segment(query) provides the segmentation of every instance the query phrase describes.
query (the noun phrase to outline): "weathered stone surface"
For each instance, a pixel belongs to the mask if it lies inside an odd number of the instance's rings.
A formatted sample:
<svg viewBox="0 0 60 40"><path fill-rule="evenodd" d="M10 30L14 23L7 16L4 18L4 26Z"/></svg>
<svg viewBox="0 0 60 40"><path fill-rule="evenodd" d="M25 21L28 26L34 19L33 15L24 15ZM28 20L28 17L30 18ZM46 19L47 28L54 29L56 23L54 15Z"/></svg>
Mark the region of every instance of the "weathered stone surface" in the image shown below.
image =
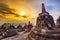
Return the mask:
<svg viewBox="0 0 60 40"><path fill-rule="evenodd" d="M24 29L27 33L28 32L32 29L33 26L30 22L29 20L28 24L25 24Z"/></svg>
<svg viewBox="0 0 60 40"><path fill-rule="evenodd" d="M60 33L59 31L60 31L60 30L59 30L56 29L53 17L47 12L46 12L44 4L42 2L42 14L41 12L37 18L36 26L32 28L32 31L31 29L30 33L26 39L27 40L59 40L59 39L60 35L59 37Z"/></svg>
<svg viewBox="0 0 60 40"><path fill-rule="evenodd" d="M3 38L2 36L3 39L6 38L14 36L18 34L16 31L17 30L11 29L8 30L2 34Z"/></svg>
<svg viewBox="0 0 60 40"><path fill-rule="evenodd" d="M30 32L25 33L24 31L22 32L18 32L18 35L10 37L3 39L1 40L25 40L29 33Z"/></svg>
<svg viewBox="0 0 60 40"><path fill-rule="evenodd" d="M60 28L60 15L56 22L56 26L59 28Z"/></svg>
<svg viewBox="0 0 60 40"><path fill-rule="evenodd" d="M29 31L30 31L33 26L30 22L31 21L29 21L27 26Z"/></svg>

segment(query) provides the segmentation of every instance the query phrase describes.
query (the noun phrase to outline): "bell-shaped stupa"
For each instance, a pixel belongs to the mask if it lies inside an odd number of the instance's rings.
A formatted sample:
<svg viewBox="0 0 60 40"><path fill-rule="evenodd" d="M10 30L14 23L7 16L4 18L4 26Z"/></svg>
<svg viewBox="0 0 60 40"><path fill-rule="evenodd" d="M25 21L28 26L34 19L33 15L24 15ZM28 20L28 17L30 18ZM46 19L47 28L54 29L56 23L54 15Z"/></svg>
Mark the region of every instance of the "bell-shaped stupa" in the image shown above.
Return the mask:
<svg viewBox="0 0 60 40"><path fill-rule="evenodd" d="M56 28L53 17L47 12L45 8L44 3L42 3L42 12L38 14L40 15L37 17L36 26L32 28L32 31L31 29L30 33L26 39L27 40L59 40L60 36L60 30Z"/></svg>

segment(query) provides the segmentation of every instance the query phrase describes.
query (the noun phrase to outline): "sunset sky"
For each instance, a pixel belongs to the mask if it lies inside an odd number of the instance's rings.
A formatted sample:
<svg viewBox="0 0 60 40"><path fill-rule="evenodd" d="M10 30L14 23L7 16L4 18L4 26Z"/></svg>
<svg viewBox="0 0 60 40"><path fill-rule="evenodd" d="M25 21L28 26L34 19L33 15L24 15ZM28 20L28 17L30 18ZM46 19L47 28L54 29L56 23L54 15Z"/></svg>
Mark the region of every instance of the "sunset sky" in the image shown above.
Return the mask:
<svg viewBox="0 0 60 40"><path fill-rule="evenodd" d="M0 17L0 21L3 22L25 22L32 21L30 22L35 23L37 17L40 12L41 14L41 4L42 2L45 3L46 10L53 16L55 21L56 21L56 20L60 15L59 16L60 11L60 7L59 3L60 5L60 0L0 0L0 3L3 3L9 6L9 8L11 8L17 11L14 12L18 15L20 16L16 17L17 16L10 14L5 15L7 16Z"/></svg>

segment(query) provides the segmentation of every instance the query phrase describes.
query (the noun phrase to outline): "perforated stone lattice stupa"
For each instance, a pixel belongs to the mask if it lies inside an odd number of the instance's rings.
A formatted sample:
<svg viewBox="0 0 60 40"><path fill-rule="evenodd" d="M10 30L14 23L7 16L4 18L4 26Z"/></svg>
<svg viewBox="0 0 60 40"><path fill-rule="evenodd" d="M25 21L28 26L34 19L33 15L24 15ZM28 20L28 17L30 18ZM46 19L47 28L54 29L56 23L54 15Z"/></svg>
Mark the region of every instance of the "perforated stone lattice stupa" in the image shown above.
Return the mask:
<svg viewBox="0 0 60 40"><path fill-rule="evenodd" d="M32 31L31 29L30 33L26 39L27 40L59 40L60 38L60 30L56 28L53 17L48 13L45 9L44 3L42 3L42 12L38 14L40 15L37 17L36 26L32 28Z"/></svg>
<svg viewBox="0 0 60 40"><path fill-rule="evenodd" d="M45 7L43 2L42 5L42 13L39 13L39 17L38 15L36 25L39 26L39 25L43 27L47 27L50 28L55 27L55 24L52 16L47 12L46 13Z"/></svg>

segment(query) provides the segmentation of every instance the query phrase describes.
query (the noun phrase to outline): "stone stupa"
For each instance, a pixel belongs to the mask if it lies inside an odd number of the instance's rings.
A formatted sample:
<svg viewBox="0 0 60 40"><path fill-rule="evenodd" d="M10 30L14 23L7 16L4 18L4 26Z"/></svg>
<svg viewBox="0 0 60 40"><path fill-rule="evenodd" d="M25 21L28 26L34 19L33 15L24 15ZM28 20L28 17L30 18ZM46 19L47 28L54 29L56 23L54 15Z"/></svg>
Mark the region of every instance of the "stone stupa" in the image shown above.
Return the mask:
<svg viewBox="0 0 60 40"><path fill-rule="evenodd" d="M59 29L60 27L60 16L59 16L56 22L56 25Z"/></svg>
<svg viewBox="0 0 60 40"><path fill-rule="evenodd" d="M53 17L48 13L45 9L44 3L42 3L42 12L38 14L40 15L37 17L36 26L32 28L32 31L31 29L30 33L26 39L27 40L59 40L60 38L60 30L56 28Z"/></svg>
<svg viewBox="0 0 60 40"><path fill-rule="evenodd" d="M42 28L47 27L49 29L53 29L54 26L55 28L55 24L52 16L47 12L46 13L45 7L43 2L42 5L42 12L38 14L40 15L37 17L37 20L36 25L39 27L44 27Z"/></svg>
<svg viewBox="0 0 60 40"><path fill-rule="evenodd" d="M30 30L31 30L33 26L31 22L29 21L27 25L26 23L24 27L26 32L30 32Z"/></svg>

